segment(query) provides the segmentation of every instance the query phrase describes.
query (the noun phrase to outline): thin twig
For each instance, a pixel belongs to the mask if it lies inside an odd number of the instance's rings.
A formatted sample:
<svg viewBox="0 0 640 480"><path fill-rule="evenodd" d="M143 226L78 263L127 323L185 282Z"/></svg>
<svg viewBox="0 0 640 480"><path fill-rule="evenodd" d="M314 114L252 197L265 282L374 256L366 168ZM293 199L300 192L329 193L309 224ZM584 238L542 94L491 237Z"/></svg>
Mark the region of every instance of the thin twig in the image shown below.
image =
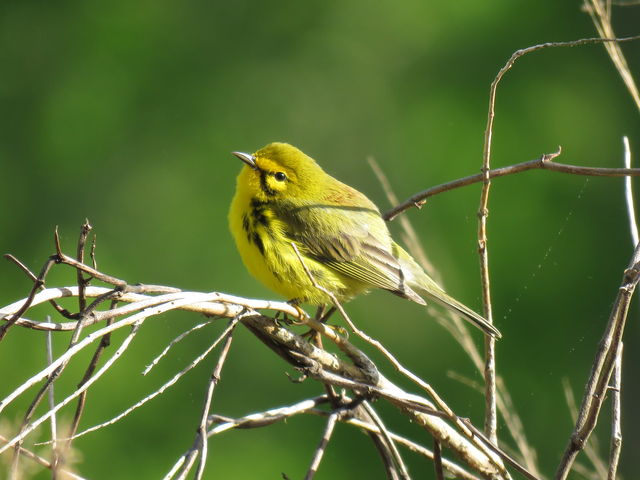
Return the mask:
<svg viewBox="0 0 640 480"><path fill-rule="evenodd" d="M338 412L334 412L329 417L322 437L316 449L310 466L303 480L312 480L319 467L321 461L336 424L339 414Z"/></svg>
<svg viewBox="0 0 640 480"><path fill-rule="evenodd" d="M491 300L487 229L488 211L488 205L491 182L489 174L490 168L490 151L493 114L494 96L499 79L492 84L492 91L489 118L485 135L485 146L482 169L483 175L483 183L478 211L478 251L480 259L480 269L484 316L489 323L493 324L492 304ZM498 445L497 430L496 374L496 361L495 338L490 335L485 335L484 340L485 349L484 356L485 408L484 432L493 444Z"/></svg>
<svg viewBox="0 0 640 480"><path fill-rule="evenodd" d="M19 435L23 433L40 403L48 392L51 400L53 385L66 366L65 362L48 375L44 384L39 389L27 409L23 418L20 428ZM20 450L22 439L14 447L14 451L12 461L10 479L15 480L19 478L19 472ZM58 459L56 457L57 453L54 449L54 459L52 473L55 477L57 463ZM50 366L52 362L47 356L47 365ZM55 419L52 415L52 427L54 429Z"/></svg>
<svg viewBox="0 0 640 480"><path fill-rule="evenodd" d="M615 363L612 378L611 392L612 410L612 426L610 447L609 464L607 471L607 480L615 480L622 446L621 411L622 365L623 357L623 343L621 340ZM632 182L630 177L625 177L625 197L630 229L631 239L634 245L638 244L640 240L636 215L634 205L634 199ZM628 137L624 135L623 139L624 153L624 164L627 169L631 164L631 154Z"/></svg>
<svg viewBox="0 0 640 480"><path fill-rule="evenodd" d="M303 414L309 412L318 407L329 402L329 397L325 394L298 402L292 405L272 409L257 413L253 413L236 419L225 417L218 415L210 415L209 420L209 424L216 424L216 426L210 429L207 434L209 437L232 429L239 428L243 429L248 428L257 428L267 426L277 422L285 420L299 414Z"/></svg>
<svg viewBox="0 0 640 480"><path fill-rule="evenodd" d="M42 466L48 469L52 469L53 464L50 461L23 447L20 447L20 454L26 458L32 460ZM88 480L64 468L60 468L59 472L63 474L67 477L73 480ZM4 443L9 442L7 438L0 434L0 442Z"/></svg>
<svg viewBox="0 0 640 480"><path fill-rule="evenodd" d="M561 173L584 176L611 177L640 176L640 168L609 168L577 166L558 163L550 160L560 155L560 149L556 152L542 155L540 158L490 170L489 177L491 179L519 173L530 170L541 169ZM484 181L484 175L479 173L434 186L413 195L403 202L390 209L382 215L385 220L393 220L401 213L413 207L420 207L427 198L447 191Z"/></svg>
<svg viewBox="0 0 640 480"><path fill-rule="evenodd" d="M636 169L632 172L619 169L581 167L569 165L557 164L553 162L542 163L533 161L519 164L520 168L514 170L510 166L496 176L495 171L483 171L479 174L435 187L439 191L431 193L432 188L414 195L404 202L393 208L384 214L385 220L391 220L404 211L413 207L421 207L428 196L472 183L485 181L487 177L492 178L499 176L507 175L535 168L543 168L559 172L581 175L598 176L613 176L640 175L640 171ZM511 69L516 61L524 55L540 50L553 47L572 47L584 45L601 43L619 48L618 43L639 40L640 35L621 38L588 38L565 42L550 42L536 45L515 51L495 78L491 87L489 103L489 117L487 127L485 131L485 142L483 159L490 158L490 147L492 134L493 120L495 116L495 96L497 85L507 71ZM620 72L638 107L640 110L640 103L633 79L627 80L631 76ZM589 0L594 4L597 0Z"/></svg>
<svg viewBox="0 0 640 480"><path fill-rule="evenodd" d="M173 478L177 475L178 480L186 478L194 464L197 457L200 458L195 476L195 480L201 480L205 469L208 446L208 436L207 428L212 398L214 390L220 378L222 368L226 360L233 338L233 332L239 320L235 318L229 324L223 335L219 337L219 340L224 339L225 343L222 349L215 367L210 377L204 403L200 422L193 445L183 454L179 457L170 470L162 479L169 480Z"/></svg>
<svg viewBox="0 0 640 480"><path fill-rule="evenodd" d="M474 443L477 439L466 437L439 417L449 418L445 414L438 412L433 404L424 398L405 392L380 374L375 384L370 383L369 378L357 369L353 371L348 364L342 364L339 368L348 375L355 374L355 378L364 378L364 381L355 381L346 376L334 373L336 357L325 356L313 351L315 347L306 341L302 342L299 337L293 334L288 330L274 324L273 320L267 317L254 316L245 318L242 323L252 322L253 328L260 329L269 340L265 344L281 355L287 361L301 370L310 377L324 383L329 383L335 386L354 390L361 396L386 399L396 406L415 423L443 441L443 445L451 449L475 470L484 475L498 475L504 471L492 462L500 461L498 456L490 452L495 458L489 459L482 449Z"/></svg>
<svg viewBox="0 0 640 480"><path fill-rule="evenodd" d="M388 433L394 441L406 447L412 451L421 455L431 460L434 460L434 452L403 437L392 432ZM444 467L451 476L455 478L459 478L463 480L478 480L478 477L466 471L456 464L444 458L443 457L442 462ZM344 421L347 422L346 423L375 432L379 432L376 426L372 424L364 422L361 420L351 418ZM326 412L318 411L314 411L314 413L321 414L326 414Z"/></svg>
<svg viewBox="0 0 640 480"><path fill-rule="evenodd" d="M186 298L175 300L155 306L151 308L145 307L143 311L95 331L90 333L80 341L76 343L68 349L50 365L33 376L18 387L0 402L0 411L32 386L51 375L57 368L69 361L69 359L90 344L105 335L126 326L135 324L149 317L163 313L167 311L176 309L189 304L210 300L217 297L215 294L200 294L198 295L191 295ZM128 314L137 309L135 308L130 308ZM114 309L107 312L101 312L106 314L119 309ZM147 302L143 301L139 303L146 306ZM124 308L123 312L128 311ZM83 387L78 392L85 388Z"/></svg>
<svg viewBox="0 0 640 480"><path fill-rule="evenodd" d="M530 471L536 476L540 476L535 451L530 445L526 437L523 424L514 406L509 393L501 377L498 376L496 381L498 395L497 400L498 410L502 416L509 431L517 446L525 466ZM482 357L469 331L468 324L449 310L442 312L427 304L427 310L430 316L446 329L461 346L479 372L483 374L483 362ZM417 259L422 266L439 284L443 284L442 280L438 280L439 275L427 257L408 217L403 215L400 219L405 241L413 257ZM397 204L398 201L387 178L382 170L373 158L369 158L369 162L384 189L386 196L391 204ZM477 384L477 391L482 393L482 388Z"/></svg>
<svg viewBox="0 0 640 480"><path fill-rule="evenodd" d="M431 386L401 364L379 341L372 338L355 326L342 306L333 293L325 288L319 285L306 265L296 246L292 241L292 247L314 287L328 295L342 316L354 333L367 342L379 350L392 364L397 370L425 390L444 413L446 417L453 421L468 439L473 442L478 449L500 469L504 468L498 457L494 456L484 443L478 440L478 437L473 435L462 420L455 414Z"/></svg>
<svg viewBox="0 0 640 480"><path fill-rule="evenodd" d="M474 432L474 434L483 439L492 451L498 455L507 463L516 469L520 473L527 478L531 480L541 480L538 476L529 471L524 467L518 463L515 459L502 450L497 446L491 443L487 437L467 420L466 421L467 426Z"/></svg>
<svg viewBox="0 0 640 480"><path fill-rule="evenodd" d="M393 457L393 460L400 470L401 479L409 480L410 478L407 467L395 444L381 418L368 401L363 401L361 406L365 410L372 421L378 428L382 437L384 440Z"/></svg>
<svg viewBox="0 0 640 480"><path fill-rule="evenodd" d="M26 436L34 430L41 424L66 405L72 401L104 374L121 355L126 350L133 339L142 323L146 317L143 317L134 322L130 332L110 359L104 364L102 368L97 371L95 375L82 386L55 406L55 408L48 411L39 418L31 423L5 445L0 448L0 454L7 449L22 441ZM59 357L58 360L53 362L50 366L54 366L62 357Z"/></svg>
<svg viewBox="0 0 640 480"><path fill-rule="evenodd" d="M635 206L632 183L632 177L626 176L624 180L625 182L625 197L630 230L632 245L636 245L640 242L640 238L635 210ZM631 168L631 154L628 137L623 135L624 159L624 164L625 168Z"/></svg>
<svg viewBox="0 0 640 480"><path fill-rule="evenodd" d="M623 280L615 300L608 322L596 353L579 412L578 419L555 475L556 480L565 480L578 453L584 446L596 425L609 382L615 363L623 336L630 302L640 277L640 243L633 252L628 268L624 272Z"/></svg>
<svg viewBox="0 0 640 480"><path fill-rule="evenodd" d="M592 474L599 479L604 479L607 473L607 468L599 453L599 442L595 433L591 435L589 441L584 446L584 451L588 459L595 470ZM573 391L567 378L566 377L562 379L563 391L572 421L575 422L578 416L578 409Z"/></svg>
<svg viewBox="0 0 640 480"><path fill-rule="evenodd" d="M45 289L44 282L39 282L37 277L27 266L14 256L10 254L3 254L4 258L14 263L28 276L31 281L40 283L40 289L43 290ZM67 310L56 303L55 300L50 300L50 302L57 312L64 316L66 318L72 318L75 316Z"/></svg>
<svg viewBox="0 0 640 480"><path fill-rule="evenodd" d="M604 45L609 55L633 100L640 113L640 93L635 82L620 46L617 42L605 42ZM596 29L601 38L611 38L616 36L611 22L611 15L605 11L600 0L585 0L585 8L590 15Z"/></svg>
<svg viewBox="0 0 640 480"><path fill-rule="evenodd" d="M235 326L235 322L232 322L218 337L215 341L204 350L201 354L196 357L185 367L166 382L162 386L129 407L119 414L104 422L86 429L65 440L69 440L76 439L85 435L116 423L151 400L160 395L174 384L187 373L201 363L208 355L222 340L226 338L229 333Z"/></svg>
<svg viewBox="0 0 640 480"><path fill-rule="evenodd" d="M616 480L618 467L622 444L621 413L622 361L623 347L622 341L620 347L616 360L612 378L612 384L610 388L612 400L612 428L610 449L609 464L607 475L607 480Z"/></svg>
<svg viewBox="0 0 640 480"><path fill-rule="evenodd" d="M208 320L208 321L198 324L194 326L182 333L171 341L163 350L159 355L154 358L150 364L146 366L142 373L143 376L146 376L159 362L169 351L173 346L181 341L185 338L190 334L204 327L212 324L214 320Z"/></svg>
<svg viewBox="0 0 640 480"><path fill-rule="evenodd" d="M200 447L199 463L196 471L195 480L202 480L207 459L208 447L207 424L214 390L220 379L222 368L226 360L233 338L234 329L237 324L238 320L234 319L230 324L231 328L225 338L225 343L222 348L219 358L209 380L207 391L201 417L200 424L198 430L198 440L197 442Z"/></svg>
<svg viewBox="0 0 640 480"><path fill-rule="evenodd" d="M434 467L437 480L444 480L444 475L442 462L441 451L441 446L439 440L434 438L434 447L433 451L434 461Z"/></svg>
<svg viewBox="0 0 640 480"><path fill-rule="evenodd" d="M86 221L82 224L77 247L77 261L84 264L84 250L87 237L93 227L89 223L88 219L84 220ZM89 283L92 277L85 278L82 274L81 270L77 270L77 282L79 289L78 299L80 312L84 311L86 307L86 299L84 295L84 289Z"/></svg>
<svg viewBox="0 0 640 480"><path fill-rule="evenodd" d="M52 480L56 480L58 476L60 455L59 455L57 439L57 417L54 413L51 418L50 425L51 430L52 452L51 468L52 474ZM52 332L46 332L46 342L47 364L51 364L53 360ZM55 403L54 383L52 381L48 388L48 401L49 409L53 410Z"/></svg>
<svg viewBox="0 0 640 480"><path fill-rule="evenodd" d="M286 420L296 415L308 413L324 416L328 416L332 413L316 408L321 405L330 402L326 394L313 398L304 400L292 405L284 407L279 407L262 412L254 413L238 418L230 418L217 415L211 415L209 421L218 424L210 430L207 435L211 436L222 433L234 428L258 428L271 425L276 422ZM393 441L406 447L412 451L433 461L433 452L426 448L404 437L389 431L388 434ZM381 434L380 426L349 416L341 416L338 420L365 430L375 433ZM479 480L478 478L447 459L443 459L443 467L454 476L464 480Z"/></svg>
<svg viewBox="0 0 640 480"><path fill-rule="evenodd" d="M17 323L20 318L31 306L36 296L36 292L44 285L44 280L50 269L56 262L56 257L52 255L45 263L34 283L28 296L23 302L21 306L13 314L9 319L5 318L3 319L7 322L0 327L0 341L2 340L12 326ZM1 315L6 315L6 313L2 311Z"/></svg>
<svg viewBox="0 0 640 480"><path fill-rule="evenodd" d="M106 333L101 339L83 376L83 377L77 386L79 388L85 384L94 373L100 358L103 353L110 344L111 333ZM80 423L81 416L86 402L87 391L85 389L78 399L78 401L71 426L67 435L68 438L66 448L69 449L73 438L74 438ZM112 324L112 319L108 319L106 323L108 325ZM111 305L114 307L115 303Z"/></svg>
<svg viewBox="0 0 640 480"><path fill-rule="evenodd" d="M513 66L519 57L544 48L564 46L576 46L591 43L598 43L610 40L605 38L596 39L586 39L570 42L556 42L537 45L520 50L514 53L508 61L498 73L492 83L490 90L488 116L484 138L483 159L481 172L483 183L478 211L478 249L480 260L480 270L484 311L485 317L489 323L493 323L490 283L490 276L488 250L487 223L489 212L488 206L491 182L490 167L493 126L495 115L495 104L497 88L503 77ZM495 339L490 336L485 336L485 366L484 370L485 388L485 432L492 443L497 445L497 417L496 394Z"/></svg>

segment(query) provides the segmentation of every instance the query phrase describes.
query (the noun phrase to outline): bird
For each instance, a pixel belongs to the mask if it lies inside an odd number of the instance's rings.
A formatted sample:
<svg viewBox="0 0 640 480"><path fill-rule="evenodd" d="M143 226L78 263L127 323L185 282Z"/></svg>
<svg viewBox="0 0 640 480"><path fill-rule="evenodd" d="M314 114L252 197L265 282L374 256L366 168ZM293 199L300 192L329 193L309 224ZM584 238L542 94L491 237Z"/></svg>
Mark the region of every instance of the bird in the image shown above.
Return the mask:
<svg viewBox="0 0 640 480"><path fill-rule="evenodd" d="M375 204L361 192L326 173L317 162L297 148L287 143L273 142L253 153L231 152L244 163L236 181L236 190L229 209L229 227L243 262L251 274L266 286L296 305L303 303L318 306L330 306L333 301L327 290L342 304L376 287L422 305L426 304L423 296L457 313L490 336L501 338L500 332L483 317L446 293L392 237L386 223Z"/></svg>

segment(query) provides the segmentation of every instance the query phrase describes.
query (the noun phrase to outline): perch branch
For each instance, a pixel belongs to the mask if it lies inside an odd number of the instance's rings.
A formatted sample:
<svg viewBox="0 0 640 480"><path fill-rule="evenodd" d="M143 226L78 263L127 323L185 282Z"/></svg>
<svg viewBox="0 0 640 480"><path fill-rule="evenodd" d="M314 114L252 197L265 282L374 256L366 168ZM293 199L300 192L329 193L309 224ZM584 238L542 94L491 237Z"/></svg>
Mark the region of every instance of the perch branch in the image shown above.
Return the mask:
<svg viewBox="0 0 640 480"><path fill-rule="evenodd" d="M297 248L296 244L292 242L292 247L314 287L326 294L332 301L352 330L364 340L379 350L392 364L397 370L417 384L427 392L447 417L455 423L472 442L490 459L494 459L487 448L482 442L478 442L458 416L453 413L453 412L444 401L431 386L405 367L378 341L370 337L355 326L333 293L319 285L316 281L306 265ZM500 462L496 466L501 467Z"/></svg>

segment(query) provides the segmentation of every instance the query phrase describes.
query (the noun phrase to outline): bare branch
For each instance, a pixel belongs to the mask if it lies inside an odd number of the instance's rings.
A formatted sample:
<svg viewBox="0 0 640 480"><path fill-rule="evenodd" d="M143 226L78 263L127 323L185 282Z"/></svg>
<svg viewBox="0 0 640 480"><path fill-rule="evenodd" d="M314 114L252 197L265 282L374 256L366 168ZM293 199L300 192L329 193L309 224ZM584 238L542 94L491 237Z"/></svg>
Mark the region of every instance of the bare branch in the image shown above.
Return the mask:
<svg viewBox="0 0 640 480"><path fill-rule="evenodd" d="M631 176L640 176L640 168L610 168L577 166L558 163L551 160L561 154L561 150L556 152L542 155L540 158L490 170L488 174L490 179L516 174L529 170L540 169L561 173L585 176L618 177ZM451 190L484 181L484 175L480 173L458 179L426 189L413 195L408 199L389 210L382 215L385 220L393 220L401 213L413 207L421 207L429 197Z"/></svg>
<svg viewBox="0 0 640 480"><path fill-rule="evenodd" d="M608 42L604 43L605 48L631 96L639 112L640 112L640 93L618 42ZM598 33L602 39L615 37L615 33L612 26L610 13L605 11L600 0L585 0L583 5L585 9L590 15Z"/></svg>
<svg viewBox="0 0 640 480"><path fill-rule="evenodd" d="M52 456L51 467L53 480L56 479L59 468L59 461L60 457L58 449L57 438L57 419L56 414L53 414L50 421L52 448ZM47 364L51 364L53 360L53 355L52 332L48 331L46 335ZM48 391L48 405L50 410L53 410L55 406L55 397L54 384L53 382L49 384Z"/></svg>
<svg viewBox="0 0 640 480"><path fill-rule="evenodd" d="M193 445L182 455L178 459L164 478L168 480L173 478L178 473L178 479L185 479L198 456L200 458L195 477L196 480L201 480L204 473L208 447L208 436L207 427L209 416L209 412L214 390L220 378L222 368L226 360L233 338L233 332L238 322L237 318L231 321L224 334L218 340L224 339L225 343L222 349L215 367L209 379L207 390L204 403L200 422Z"/></svg>
<svg viewBox="0 0 640 480"><path fill-rule="evenodd" d="M406 479L410 478L407 467L402 458L388 430L375 410L367 401L362 402L362 407L366 412L368 416L378 428L383 439L391 453L394 463L399 467L401 478Z"/></svg>
<svg viewBox="0 0 640 480"><path fill-rule="evenodd" d="M114 354L93 377L89 380L81 387L39 418L31 423L21 430L19 434L12 439L5 445L0 448L0 454L9 448L20 442L30 433L59 410L78 396L84 391L106 372L111 366L125 351L135 336L139 328L146 317L142 317L133 323L131 331L123 341L118 349ZM62 357L60 357L49 366L47 370L58 363ZM3 407L8 404L4 403ZM22 386L18 390L22 388Z"/></svg>
<svg viewBox="0 0 640 480"><path fill-rule="evenodd" d="M440 442L434 438L434 447L433 451L434 459L434 466L437 480L444 480L444 475L442 462Z"/></svg>
<svg viewBox="0 0 640 480"><path fill-rule="evenodd" d="M612 428L610 449L609 464L607 475L607 480L616 480L617 476L617 471L622 445L621 414L622 361L623 347L622 341L616 359L612 379L612 384L610 388L612 400Z"/></svg>
<svg viewBox="0 0 640 480"><path fill-rule="evenodd" d="M159 362L169 351L173 346L181 341L189 335L194 332L204 327L212 324L214 320L208 320L208 321L198 324L182 333L168 344L158 356L154 358L150 364L143 370L142 375L147 375Z"/></svg>
<svg viewBox="0 0 640 480"><path fill-rule="evenodd" d="M43 267L40 273L34 282L34 284L28 296L15 311L11 312L12 314L11 319L1 318L7 322L0 327L0 341L4 338L10 328L17 323L20 318L31 306L36 295L37 290L41 288L44 284L44 280L47 274L56 261L55 257L50 257ZM0 312L0 315L6 316L8 312Z"/></svg>
<svg viewBox="0 0 640 480"><path fill-rule="evenodd" d="M235 327L235 323L232 322L218 337L215 341L185 367L152 393L146 396L119 414L109 420L102 423L86 429L64 440L73 440L100 429L114 424L151 400L160 395L174 384L187 373L201 363L208 355L222 340L226 338L230 331Z"/></svg>
<svg viewBox="0 0 640 480"><path fill-rule="evenodd" d="M203 407L200 424L198 430L198 437L197 442L200 451L199 458L200 458L195 477L196 480L202 480L207 459L208 449L208 445L207 424L214 390L220 379L222 368L226 360L233 338L233 333L238 320L234 319L230 324L230 328L225 338L225 343L222 348L218 361L210 377Z"/></svg>
<svg viewBox="0 0 640 480"><path fill-rule="evenodd" d="M312 480L317 471L329 441L332 435L339 413L335 412L329 416L322 438L316 450L310 466L304 478L306 480Z"/></svg>
<svg viewBox="0 0 640 480"><path fill-rule="evenodd" d="M513 467L520 473L527 478L531 480L540 480L540 478L529 471L509 455L498 447L490 442L488 438L468 421L467 420L467 425L476 435L484 440L492 451L499 455L501 459L502 459Z"/></svg>
<svg viewBox="0 0 640 480"><path fill-rule="evenodd" d="M624 273L624 277L613 306L611 314L593 363L591 373L584 394L577 421L569 442L556 473L556 480L565 480L577 455L587 441L596 424L620 347L622 341L629 305L639 278L640 270L640 243L635 249L628 268Z"/></svg>
<svg viewBox="0 0 640 480"><path fill-rule="evenodd" d="M277 422L284 420L296 415L309 412L321 405L328 403L329 399L327 395L323 395L304 400L289 406L276 408L262 412L247 415L240 418L234 419L217 415L210 415L209 420L209 424L218 424L210 429L207 433L209 437L236 428L256 428L270 425Z"/></svg>
<svg viewBox="0 0 640 480"><path fill-rule="evenodd" d="M53 464L46 459L23 447L20 447L20 454L26 458L32 460L42 466L48 469L52 469ZM58 472L62 473L69 478L73 480L88 480L64 468L60 468ZM7 438L0 434L0 442L6 443L8 440Z"/></svg>
<svg viewBox="0 0 640 480"><path fill-rule="evenodd" d="M219 316L232 318L242 313L245 309L260 310L270 310L284 313L293 318L299 318L300 311L289 304L284 302L250 299L214 292L207 294L196 292L181 291L174 288L145 285L136 285L137 292L156 293L163 293L167 290L172 290L176 293L167 293L155 296L147 296L140 293L117 293L118 302L134 303L106 311L92 312L90 318L83 319L83 326L87 326L128 314L144 308L154 307L165 304L171 307L166 309L178 309L200 313L211 316ZM69 297L74 297L78 295L78 287L72 287L50 288L36 294L32 300L32 306L54 299ZM39 322L23 318L18 318L16 324L23 327L45 330L67 331L76 329L77 322L58 323L50 322ZM0 320L9 315L13 315L21 309L24 299L0 308ZM102 287L87 287L85 293L87 297L98 297L111 294L114 290ZM204 300L197 301L205 295L208 297Z"/></svg>
<svg viewBox="0 0 640 480"><path fill-rule="evenodd" d="M490 459L495 460L491 453L483 443L477 441L475 436L470 433L458 416L453 413L453 412L439 395L435 391L431 386L405 367L378 341L372 338L356 327L347 314L342 306L333 293L319 285L315 280L300 254L295 243L291 243L296 254L312 283L315 287L327 294L351 329L361 338L378 349L393 365L397 370L417 384L427 392L447 417L455 423L472 442ZM495 463L498 468L502 467L501 463Z"/></svg>
<svg viewBox="0 0 640 480"><path fill-rule="evenodd" d="M632 183L631 177L627 176L625 179L625 197L630 229L632 244L634 246L640 243L640 238L635 210L635 206ZM628 137L624 135L623 139L624 155L624 164L625 168L631 168L631 155Z"/></svg>
<svg viewBox="0 0 640 480"><path fill-rule="evenodd" d="M605 464L599 453L599 442L595 433L591 435L589 442L584 445L584 451L595 470L593 472L591 476L595 478L601 479L605 478L607 471L606 465ZM575 422L578 416L578 409L573 391L567 378L563 378L562 383L564 396L569 410L572 421Z"/></svg>

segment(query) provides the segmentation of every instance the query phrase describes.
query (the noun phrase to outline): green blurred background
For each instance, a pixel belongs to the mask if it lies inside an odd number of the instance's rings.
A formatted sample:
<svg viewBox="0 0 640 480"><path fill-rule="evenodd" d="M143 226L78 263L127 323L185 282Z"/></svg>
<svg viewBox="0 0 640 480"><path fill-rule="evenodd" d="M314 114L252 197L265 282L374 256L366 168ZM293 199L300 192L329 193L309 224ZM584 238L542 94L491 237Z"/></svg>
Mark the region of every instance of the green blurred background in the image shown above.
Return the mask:
<svg viewBox="0 0 640 480"><path fill-rule="evenodd" d="M490 81L514 50L534 44L596 36L578 1L457 1L189 2L169 1L51 2L6 0L0 4L0 157L2 221L1 251L12 253L36 271L53 251L52 232L57 224L66 253L73 254L81 221L88 217L96 234L99 269L133 283L150 283L276 299L246 273L228 233L226 215L240 165L230 150L253 151L273 140L290 141L315 158L332 174L365 192L385 210L389 205L365 158L375 156L400 197L480 170ZM579 398L631 250L621 179L578 177L535 171L495 180L490 201L489 242L495 318L505 337L498 345L498 364L544 472L552 474L573 428L560 384L566 377ZM640 151L638 114L602 46L544 50L519 60L498 91L492 165L503 166L532 159L563 146L562 163L615 167L622 162L622 135L629 135L633 152ZM208 376L215 361L214 355L170 391L121 423L76 441L77 470L88 478L159 479L193 440ZM447 376L451 370L475 380L481 379L452 339L416 305L382 292L374 292L349 304L350 316L439 391L458 414L482 423L482 396ZM120 363L91 390L83 426L89 426L113 416L161 384L205 348L227 322L221 321L188 338L148 377L139 376L142 369L175 335L202 319L194 315L174 314L148 320ZM210 441L208 478L303 478L324 425L322 418L301 417L267 428L226 433ZM449 291L472 307L481 309L476 237L479 185L433 197L422 210L408 213ZM245 330L240 328L213 402L213 412L234 416L289 403L321 392L315 383L291 384L284 373L295 373ZM316 478L385 478L370 440L351 427L339 424ZM623 401L624 439L621 473L633 479L640 470L638 421L639 334L637 305L633 305L626 335ZM14 328L1 346L0 398L44 364L44 335ZM1 266L2 305L25 296L31 283L7 261ZM389 427L429 446L432 439L381 402L377 403ZM614 10L618 35L639 34L640 7ZM60 381L59 394L79 381L89 354L70 366ZM432 478L432 464L406 452L414 478ZM51 275L49 285L74 284L73 271L59 267ZM640 43L623 45L633 73L640 67ZM20 419L26 400L5 414L0 428L6 431ZM603 457L607 458L609 404L598 429ZM63 351L69 335L55 335L56 351ZM500 432L505 446L514 444L503 427ZM73 414L67 410L59 420L68 422ZM42 308L30 316L42 316L51 311Z"/></svg>

